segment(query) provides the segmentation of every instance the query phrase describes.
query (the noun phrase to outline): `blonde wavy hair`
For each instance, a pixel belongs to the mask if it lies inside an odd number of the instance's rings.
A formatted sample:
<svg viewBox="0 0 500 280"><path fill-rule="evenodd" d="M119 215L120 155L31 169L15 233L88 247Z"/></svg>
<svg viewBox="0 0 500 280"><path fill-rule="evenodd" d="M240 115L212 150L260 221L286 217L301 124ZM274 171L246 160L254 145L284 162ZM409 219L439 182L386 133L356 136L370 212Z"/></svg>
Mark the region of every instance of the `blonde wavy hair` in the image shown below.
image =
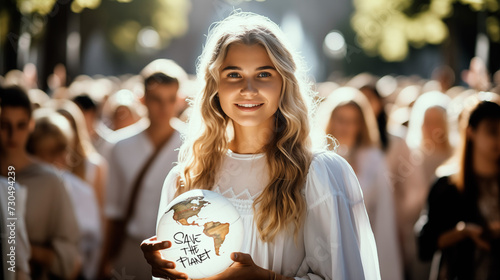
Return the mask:
<svg viewBox="0 0 500 280"><path fill-rule="evenodd" d="M303 222L306 205L302 192L309 166L312 160L310 133L312 108L314 107L312 87L307 81L301 59L292 51L284 35L277 25L265 17L250 13L236 12L211 28L207 41L197 65L198 80L202 82L201 91L194 99L193 110L179 155L179 164L180 170L177 194L193 189L213 189L231 138L232 121L222 109L217 96L219 81L219 69L224 60L230 45L240 43L247 45L261 45L265 48L272 62L283 79L283 84L280 97L279 107L275 115L275 125L272 139L263 149L267 159L270 181L253 204L255 221L263 242L271 241L283 229L290 229L289 224L295 227L295 238Z"/></svg>

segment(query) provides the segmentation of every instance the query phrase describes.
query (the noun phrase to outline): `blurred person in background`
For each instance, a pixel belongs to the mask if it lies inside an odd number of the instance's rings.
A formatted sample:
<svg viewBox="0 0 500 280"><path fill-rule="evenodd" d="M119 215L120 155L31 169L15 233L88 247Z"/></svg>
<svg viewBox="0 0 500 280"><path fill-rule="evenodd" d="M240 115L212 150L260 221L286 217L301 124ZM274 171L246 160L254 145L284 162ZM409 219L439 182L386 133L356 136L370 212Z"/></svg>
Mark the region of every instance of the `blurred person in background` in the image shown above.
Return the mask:
<svg viewBox="0 0 500 280"><path fill-rule="evenodd" d="M81 111L76 104L68 100L54 100L46 106L53 108L67 119L71 125L72 133L74 136L72 139L73 143L69 146L71 149L68 155L69 159L68 167L71 172L92 186L97 197L97 199L101 210L104 206L105 187L107 182L108 168L107 162L95 149L90 140L86 127L85 119Z"/></svg>
<svg viewBox="0 0 500 280"><path fill-rule="evenodd" d="M85 94L80 94L72 98L72 101L79 107L83 114L85 121L87 132L94 147L97 152L101 155L107 160L109 160L109 156L113 143L109 136L110 133L108 128L103 124L99 116L98 107L97 103L87 94L83 93ZM104 128L107 132L103 133L100 131Z"/></svg>
<svg viewBox="0 0 500 280"><path fill-rule="evenodd" d="M155 234L156 230L156 218L162 186L166 176L178 158L178 149L181 144L180 134L171 126L169 121L177 114L175 110L178 90L184 70L173 61L169 60L163 60L167 63L160 69L145 78L144 85L145 89L144 102L148 112L149 126L130 137L117 142L111 151L109 180L107 185L106 214L109 219L102 265L102 275L109 275L113 270L133 276L137 279L148 279L152 278L151 269L144 258L139 246L143 240Z"/></svg>
<svg viewBox="0 0 500 280"><path fill-rule="evenodd" d="M26 226L31 248L30 269L32 279L74 279L80 270L81 258L78 247L78 243L80 239L80 234L72 203L63 181L54 168L31 157L26 150L26 146L29 135L35 126L32 117L32 105L25 91L16 87L0 89L0 171L2 176L7 176L8 166L13 166L16 171L16 181L25 186L28 190L26 202Z"/></svg>
<svg viewBox="0 0 500 280"><path fill-rule="evenodd" d="M394 189L394 197L396 218L401 251L404 262L404 269L405 279L413 279L412 263L417 259L417 245L413 229L416 221L418 220L422 206L425 201L427 188L422 177L422 172L419 166L412 163L410 150L402 136L388 131L387 126L388 117L385 111L385 102L374 84L367 83L358 88L368 100L376 117L381 147L386 156L390 178Z"/></svg>
<svg viewBox="0 0 500 280"><path fill-rule="evenodd" d="M411 159L412 163L421 168L423 173L425 186L427 186L427 191L436 178L435 172L438 166L439 166L452 155L453 149L449 137L447 107L450 101L449 97L442 93L437 91L431 91L423 94L419 96L412 107L410 115L408 132L406 138L407 143L412 151Z"/></svg>
<svg viewBox="0 0 500 280"><path fill-rule="evenodd" d="M432 79L432 80L437 81L439 84L439 91L444 92L448 91L451 87L452 88L455 83L455 74L453 70L450 66L446 65L442 65L442 66L435 68L431 75Z"/></svg>
<svg viewBox="0 0 500 280"><path fill-rule="evenodd" d="M71 173L71 152L75 150L74 145L77 143L73 140L76 136L73 130L71 123L62 115L51 109L39 109L34 112L35 127L29 138L27 147L29 152L41 160L58 168L66 186L72 202L80 231L79 249L82 256L82 268L77 279L95 279L96 275L102 240L102 229L99 208L95 192L91 185L75 174Z"/></svg>
<svg viewBox="0 0 500 280"><path fill-rule="evenodd" d="M103 108L103 112L104 116L109 122L109 126L112 130L117 131L123 129L132 125L138 122L141 118L141 114L140 110L141 106L140 102L135 94L129 90L123 89L115 93L110 96L106 101Z"/></svg>
<svg viewBox="0 0 500 280"><path fill-rule="evenodd" d="M462 71L462 80L468 84L470 88L474 89L478 91L488 91L491 87L491 83L489 74L485 62L479 57L473 57L470 62L469 69Z"/></svg>
<svg viewBox="0 0 500 280"><path fill-rule="evenodd" d="M384 154L380 148L378 132L374 114L367 99L359 90L351 87L342 87L335 90L321 103L318 113L320 124L327 134L332 135L338 142L337 152L346 159L353 168L358 178L362 190L367 211L376 241L382 279L403 279L402 262L397 232L393 192L393 188L389 175L389 171Z"/></svg>
<svg viewBox="0 0 500 280"><path fill-rule="evenodd" d="M428 198L428 206L427 221L419 234L419 256L424 260L431 260L436 252L441 251L440 269L435 272L434 279L500 279L500 209L500 106L494 102L482 101L463 117L462 141L457 157L453 159L457 166L457 171L451 175L442 177L433 185Z"/></svg>

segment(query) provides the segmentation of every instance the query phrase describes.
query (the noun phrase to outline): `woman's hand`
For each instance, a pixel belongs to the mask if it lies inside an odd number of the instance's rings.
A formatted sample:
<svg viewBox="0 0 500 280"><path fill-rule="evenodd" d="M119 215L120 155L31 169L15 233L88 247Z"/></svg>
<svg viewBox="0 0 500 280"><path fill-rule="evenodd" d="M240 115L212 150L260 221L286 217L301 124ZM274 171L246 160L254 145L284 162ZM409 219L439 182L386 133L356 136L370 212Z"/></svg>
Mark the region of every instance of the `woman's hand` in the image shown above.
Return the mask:
<svg viewBox="0 0 500 280"><path fill-rule="evenodd" d="M206 278L203 278L203 280L213 280L236 279L243 280L247 279L252 280L274 280L274 273L268 270L262 268L258 266L253 262L252 258L249 254L239 253L231 253L231 259L235 262L223 272L214 276Z"/></svg>
<svg viewBox="0 0 500 280"><path fill-rule="evenodd" d="M476 245L480 248L489 251L490 249L490 244L482 238L483 228L475 224L470 223L466 223L464 230L464 231L469 238L473 240Z"/></svg>
<svg viewBox="0 0 500 280"><path fill-rule="evenodd" d="M471 239L478 247L484 250L490 250L490 245L487 241L482 238L483 228L478 225L471 223L459 222L456 227L442 234L438 239L438 247L441 249L453 246L457 243L467 238Z"/></svg>
<svg viewBox="0 0 500 280"><path fill-rule="evenodd" d="M140 246L146 260L152 267L152 276L168 279L188 279L187 275L178 271L174 269L176 263L163 259L161 255L160 250L166 249L171 247L171 241L157 241L156 235L150 238L143 241Z"/></svg>

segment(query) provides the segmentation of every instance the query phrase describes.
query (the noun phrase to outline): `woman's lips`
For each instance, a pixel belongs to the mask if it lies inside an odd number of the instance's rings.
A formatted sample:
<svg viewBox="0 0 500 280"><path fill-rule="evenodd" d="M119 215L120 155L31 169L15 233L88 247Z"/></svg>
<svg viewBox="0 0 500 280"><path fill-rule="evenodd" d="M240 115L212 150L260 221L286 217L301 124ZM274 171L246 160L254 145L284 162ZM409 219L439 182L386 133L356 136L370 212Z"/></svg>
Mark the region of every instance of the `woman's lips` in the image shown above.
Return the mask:
<svg viewBox="0 0 500 280"><path fill-rule="evenodd" d="M250 112L255 111L261 108L264 103L238 103L234 105L240 110L246 112Z"/></svg>

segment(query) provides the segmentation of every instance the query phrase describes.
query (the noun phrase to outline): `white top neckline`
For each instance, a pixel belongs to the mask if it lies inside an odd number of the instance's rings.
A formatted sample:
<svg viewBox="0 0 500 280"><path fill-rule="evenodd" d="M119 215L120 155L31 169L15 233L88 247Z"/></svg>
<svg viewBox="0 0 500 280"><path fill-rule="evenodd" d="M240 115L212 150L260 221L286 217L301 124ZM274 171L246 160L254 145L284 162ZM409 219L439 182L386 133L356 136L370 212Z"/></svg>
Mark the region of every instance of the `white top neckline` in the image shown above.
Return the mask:
<svg viewBox="0 0 500 280"><path fill-rule="evenodd" d="M265 153L247 154L242 154L236 153L229 149L228 148L227 155L228 156L234 159L241 160L251 160L261 158L265 156Z"/></svg>

